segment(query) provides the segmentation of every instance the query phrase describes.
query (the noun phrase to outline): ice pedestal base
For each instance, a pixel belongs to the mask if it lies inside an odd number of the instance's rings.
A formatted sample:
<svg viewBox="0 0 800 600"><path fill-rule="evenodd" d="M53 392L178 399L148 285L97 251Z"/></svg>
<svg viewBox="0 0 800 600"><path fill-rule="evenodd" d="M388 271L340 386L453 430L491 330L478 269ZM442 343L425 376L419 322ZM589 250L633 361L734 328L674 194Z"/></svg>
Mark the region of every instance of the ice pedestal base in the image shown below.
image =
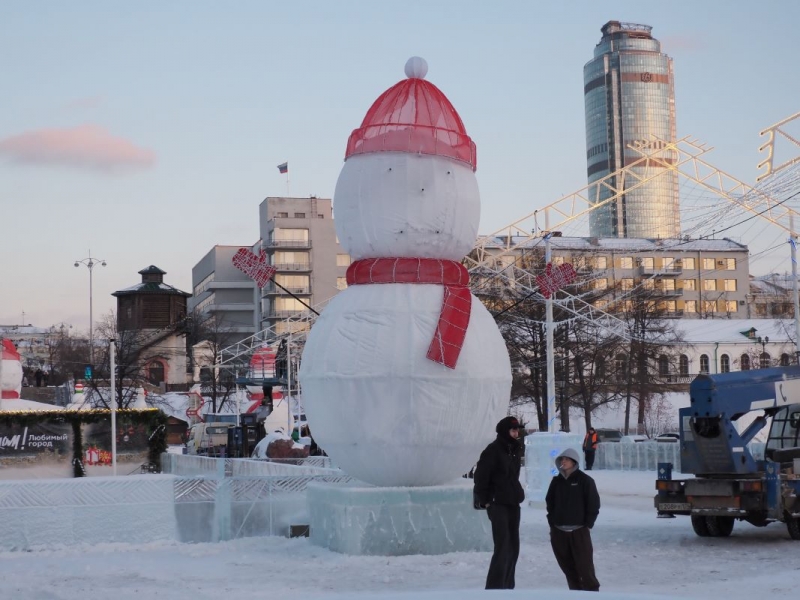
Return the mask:
<svg viewBox="0 0 800 600"><path fill-rule="evenodd" d="M555 459L561 452L568 448L572 448L576 450L581 458L580 467L584 469L582 447L583 435L559 432L555 433L536 433L528 434L525 438L525 464L526 486L526 499L531 503L543 502L553 476L557 474Z"/></svg>
<svg viewBox="0 0 800 600"><path fill-rule="evenodd" d="M344 554L390 556L419 554L430 555L468 551L487 551L492 549L491 527L485 511L474 509L472 503L472 480L465 480L454 484L419 488L375 487L360 483L337 484L311 483L306 487L310 521L310 539L313 544Z"/></svg>

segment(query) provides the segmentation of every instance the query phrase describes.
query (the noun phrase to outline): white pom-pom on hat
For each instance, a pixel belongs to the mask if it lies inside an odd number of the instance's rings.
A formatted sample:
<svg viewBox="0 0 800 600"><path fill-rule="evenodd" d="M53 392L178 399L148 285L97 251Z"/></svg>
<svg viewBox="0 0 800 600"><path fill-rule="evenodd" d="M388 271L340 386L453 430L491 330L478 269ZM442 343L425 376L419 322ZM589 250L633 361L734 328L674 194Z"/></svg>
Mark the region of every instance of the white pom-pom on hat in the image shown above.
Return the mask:
<svg viewBox="0 0 800 600"><path fill-rule="evenodd" d="M428 66L426 60L420 57L416 56L409 58L405 65L405 75L409 78L424 79L428 71Z"/></svg>

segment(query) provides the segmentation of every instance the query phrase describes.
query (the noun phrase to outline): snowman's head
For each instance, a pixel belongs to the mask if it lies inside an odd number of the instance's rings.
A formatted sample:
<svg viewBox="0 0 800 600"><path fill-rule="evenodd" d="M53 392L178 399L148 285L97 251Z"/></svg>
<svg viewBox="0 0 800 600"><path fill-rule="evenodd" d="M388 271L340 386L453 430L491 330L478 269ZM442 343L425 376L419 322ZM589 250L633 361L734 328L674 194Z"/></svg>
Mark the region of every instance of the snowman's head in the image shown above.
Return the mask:
<svg viewBox="0 0 800 600"><path fill-rule="evenodd" d="M354 259L385 257L417 257L459 260L473 248L480 219L480 199L474 171L476 167L476 149L454 107L440 90L423 79L428 68L423 60L415 57L406 64L406 78L382 94L367 113L361 126L352 133L348 142L345 164L338 180L334 196L335 224L340 243Z"/></svg>

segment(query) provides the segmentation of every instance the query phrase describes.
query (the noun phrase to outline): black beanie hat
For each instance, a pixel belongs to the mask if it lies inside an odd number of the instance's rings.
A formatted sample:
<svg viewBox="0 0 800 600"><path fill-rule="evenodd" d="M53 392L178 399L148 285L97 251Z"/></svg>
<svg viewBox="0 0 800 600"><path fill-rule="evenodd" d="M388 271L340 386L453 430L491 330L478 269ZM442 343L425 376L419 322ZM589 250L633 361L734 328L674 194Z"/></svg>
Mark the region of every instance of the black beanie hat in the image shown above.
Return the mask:
<svg viewBox="0 0 800 600"><path fill-rule="evenodd" d="M499 421L496 427L496 433L501 434L506 434L513 428L519 428L520 424L517 418L512 416L503 418Z"/></svg>

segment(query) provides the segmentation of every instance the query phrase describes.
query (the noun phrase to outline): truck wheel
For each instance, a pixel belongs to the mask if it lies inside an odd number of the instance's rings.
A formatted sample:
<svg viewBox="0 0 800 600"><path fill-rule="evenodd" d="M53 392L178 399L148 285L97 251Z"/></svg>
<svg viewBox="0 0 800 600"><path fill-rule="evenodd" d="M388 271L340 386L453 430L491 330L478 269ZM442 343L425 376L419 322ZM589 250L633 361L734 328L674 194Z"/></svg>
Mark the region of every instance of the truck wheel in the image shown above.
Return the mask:
<svg viewBox="0 0 800 600"><path fill-rule="evenodd" d="M789 516L787 516L786 519L787 528L791 538L794 540L800 540L800 519Z"/></svg>
<svg viewBox="0 0 800 600"><path fill-rule="evenodd" d="M710 516L705 518L709 537L729 537L732 531L734 524L734 517Z"/></svg>
<svg viewBox="0 0 800 600"><path fill-rule="evenodd" d="M706 519L707 518L703 516L691 515L691 521L693 529L696 534L701 537L709 537L709 531Z"/></svg>

